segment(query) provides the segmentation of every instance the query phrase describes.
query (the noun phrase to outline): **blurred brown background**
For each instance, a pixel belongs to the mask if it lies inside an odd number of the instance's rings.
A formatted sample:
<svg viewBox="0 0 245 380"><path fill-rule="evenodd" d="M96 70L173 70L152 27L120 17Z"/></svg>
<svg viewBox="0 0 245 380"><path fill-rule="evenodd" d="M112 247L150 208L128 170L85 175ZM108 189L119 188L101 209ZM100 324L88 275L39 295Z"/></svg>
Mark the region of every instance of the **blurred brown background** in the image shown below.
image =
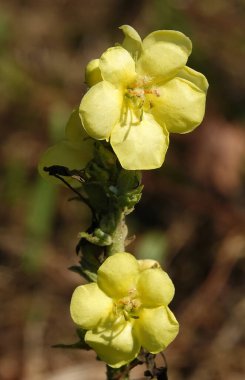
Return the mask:
<svg viewBox="0 0 245 380"><path fill-rule="evenodd" d="M141 257L152 257L160 260L173 279L176 286L176 296L171 306L181 324L180 335L166 352L170 380L243 380L245 376L245 353L244 338L245 302L243 298L245 235L244 191L245 175L245 131L242 125L245 119L244 98L244 65L245 39L244 28L245 4L243 0L152 0L69 0L2 0L0 7L0 82L1 162L0 295L1 299L0 380L53 380L104 379L102 364L94 361L95 355L72 350L52 349L51 345L58 342L71 343L77 340L69 314L69 304L72 291L82 280L66 268L76 263L75 247L78 233L89 226L90 216L86 207L67 201L70 195L68 190L47 185L38 175L36 167L41 152L63 136L64 128L69 112L78 105L84 90L84 68L88 60L97 57L108 47L123 39L118 27L123 24L133 25L143 37L155 29L177 29L188 35L193 41L193 53L188 64L206 75L210 83L206 116L202 125L190 135L172 135L171 143L164 166L159 170L144 173L144 196L134 215L129 217L130 232L137 235L137 241L127 249ZM142 370L133 376L139 379L142 375Z"/></svg>

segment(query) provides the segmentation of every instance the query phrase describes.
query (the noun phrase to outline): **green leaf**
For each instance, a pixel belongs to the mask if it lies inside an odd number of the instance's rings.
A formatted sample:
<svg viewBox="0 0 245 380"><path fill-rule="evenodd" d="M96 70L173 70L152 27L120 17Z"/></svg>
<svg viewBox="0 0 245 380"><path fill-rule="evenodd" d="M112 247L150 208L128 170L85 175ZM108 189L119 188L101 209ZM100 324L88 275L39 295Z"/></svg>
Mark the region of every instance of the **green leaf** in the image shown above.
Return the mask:
<svg viewBox="0 0 245 380"><path fill-rule="evenodd" d="M92 234L85 232L80 232L78 236L85 239L89 242L96 245L103 246L107 246L112 244L112 239L110 235L104 232L99 228L96 228Z"/></svg>
<svg viewBox="0 0 245 380"><path fill-rule="evenodd" d="M124 194L129 191L131 191L135 189L140 186L141 180L141 173L138 171L133 171L135 170L130 171L123 169L122 169L118 177L117 186L120 194Z"/></svg>
<svg viewBox="0 0 245 380"><path fill-rule="evenodd" d="M93 183L89 182L91 183L84 183L84 188L89 199L89 201L93 209L98 213L102 213L108 210L108 199L104 189L102 185L97 183Z"/></svg>
<svg viewBox="0 0 245 380"><path fill-rule="evenodd" d="M73 272L77 273L81 276L88 280L89 281L93 282L97 282L97 275L93 271L88 269L82 268L82 266L72 266L67 269L71 270Z"/></svg>

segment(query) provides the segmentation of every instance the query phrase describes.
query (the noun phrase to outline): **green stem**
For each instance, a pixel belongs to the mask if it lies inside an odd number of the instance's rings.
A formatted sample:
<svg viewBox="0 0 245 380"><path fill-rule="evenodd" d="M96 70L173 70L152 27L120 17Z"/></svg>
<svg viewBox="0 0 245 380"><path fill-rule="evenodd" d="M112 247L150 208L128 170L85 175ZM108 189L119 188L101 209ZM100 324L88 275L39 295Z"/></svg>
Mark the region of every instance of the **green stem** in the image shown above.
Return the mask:
<svg viewBox="0 0 245 380"><path fill-rule="evenodd" d="M112 243L107 249L107 254L110 255L121 252L124 252L125 248L125 241L127 236L128 230L125 220L125 219L123 212L120 216L119 220L115 229L112 235Z"/></svg>
<svg viewBox="0 0 245 380"><path fill-rule="evenodd" d="M112 255L115 253L120 252L124 252L125 248L125 241L127 236L128 230L125 220L124 214L122 212L119 219L116 227L113 234L112 235L112 243L107 249L107 253L108 255ZM124 366L118 369L112 368L108 365L106 366L107 370L106 374L107 376L107 380L129 380L129 370L127 366Z"/></svg>

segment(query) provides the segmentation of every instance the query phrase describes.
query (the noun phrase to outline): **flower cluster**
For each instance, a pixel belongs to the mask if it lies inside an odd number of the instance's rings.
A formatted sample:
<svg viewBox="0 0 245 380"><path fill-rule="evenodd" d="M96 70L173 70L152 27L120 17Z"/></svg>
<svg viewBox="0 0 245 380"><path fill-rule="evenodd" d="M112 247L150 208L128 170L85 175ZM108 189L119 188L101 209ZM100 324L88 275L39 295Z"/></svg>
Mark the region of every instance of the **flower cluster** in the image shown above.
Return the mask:
<svg viewBox="0 0 245 380"><path fill-rule="evenodd" d="M87 133L95 139L109 141L122 166L129 170L141 170L158 168L162 165L169 142L169 132L186 133L191 131L200 124L204 116L206 95L208 83L204 75L186 66L187 61L192 49L192 45L190 39L180 32L169 30L159 30L150 34L142 41L137 32L131 26L125 25L120 28L124 31L125 38L122 44L106 50L99 59L92 60L86 67L86 82L90 88L81 101L79 113L84 127Z"/></svg>
<svg viewBox="0 0 245 380"><path fill-rule="evenodd" d="M190 39L180 32L169 30L159 30L150 34L142 41L138 33L131 26L125 25L121 27L124 34L123 43L107 49L100 57L89 62L86 68L85 79L89 88L82 100L79 108L73 112L67 124L65 139L47 150L43 155L39 164L39 171L44 178L53 182L60 181L51 172L52 166L60 167L66 173L76 173L63 181L70 187L80 186L81 182L74 179L83 170L86 175L82 178L85 197L75 190L92 210L94 222L88 232L82 233L79 248L86 247L86 255L94 254L92 249L96 245L103 247L113 245L114 251L105 251L107 256L119 250L124 250L124 239L120 247L115 246L115 236L120 235L121 240L126 233L118 232L117 228L139 200L142 188L140 184L138 171L158 168L163 164L168 147L170 133L188 133L195 129L203 120L208 83L204 75L186 66L192 47ZM79 286L74 292L71 301L71 316L76 325L85 332L84 340L110 367L119 368L135 359L142 348L151 353L155 354L165 349L178 333L178 323L168 307L174 295L174 284L157 262L150 260L137 260L131 254L123 252L114 254L106 259L99 268L100 261L87 260L83 268L84 250L79 271L83 275L87 270L87 278L98 281ZM104 142L95 144L95 140L105 140Z"/></svg>
<svg viewBox="0 0 245 380"><path fill-rule="evenodd" d="M85 342L94 349L99 357L112 367L117 368L132 361L139 353L141 347L154 354L163 350L176 336L178 332L178 323L168 306L174 295L174 286L167 273L162 270L157 262L150 260L137 260L131 254L123 252L115 254L106 259L99 269L97 282L81 285L74 291L71 302L71 315L74 322L81 328L87 331L85 335Z"/></svg>

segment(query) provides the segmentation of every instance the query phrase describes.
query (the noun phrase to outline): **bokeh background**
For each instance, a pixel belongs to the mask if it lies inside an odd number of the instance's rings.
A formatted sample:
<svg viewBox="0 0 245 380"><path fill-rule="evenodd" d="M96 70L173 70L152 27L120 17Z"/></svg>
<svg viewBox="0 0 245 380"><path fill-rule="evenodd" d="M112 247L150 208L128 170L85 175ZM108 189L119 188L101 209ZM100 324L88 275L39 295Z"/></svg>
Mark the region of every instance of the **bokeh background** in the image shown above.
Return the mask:
<svg viewBox="0 0 245 380"><path fill-rule="evenodd" d="M243 0L151 0L2 0L0 6L0 108L1 138L0 162L1 166L0 255L0 292L1 302L0 325L0 380L54 380L105 379L102 363L95 362L95 354L72 350L52 349L51 345L57 343L71 343L77 340L69 314L69 304L72 291L82 280L66 268L76 263L75 247L78 232L87 228L91 217L85 206L67 201L71 194L65 188L52 187L39 178L36 167L40 154L50 145L62 138L66 121L72 109L77 106L86 89L84 83L84 68L89 59L98 57L108 47L123 39L118 27L123 24L133 25L143 37L155 29L173 29L182 31L192 39L194 48L188 65L206 74L210 84L205 121L196 131L188 135L172 135L171 143L164 166L159 170L143 173L144 195L134 214L129 217L130 233L137 235L137 240L127 249L141 257L157 258L171 275L176 286L176 296L171 306L181 324L180 335L166 351L170 380L243 380L245 376L244 323L245 319L244 282L245 220L244 206L245 162L245 131L242 125L245 118L244 78L245 38L244 28L245 4ZM133 377L142 379L142 370Z"/></svg>

